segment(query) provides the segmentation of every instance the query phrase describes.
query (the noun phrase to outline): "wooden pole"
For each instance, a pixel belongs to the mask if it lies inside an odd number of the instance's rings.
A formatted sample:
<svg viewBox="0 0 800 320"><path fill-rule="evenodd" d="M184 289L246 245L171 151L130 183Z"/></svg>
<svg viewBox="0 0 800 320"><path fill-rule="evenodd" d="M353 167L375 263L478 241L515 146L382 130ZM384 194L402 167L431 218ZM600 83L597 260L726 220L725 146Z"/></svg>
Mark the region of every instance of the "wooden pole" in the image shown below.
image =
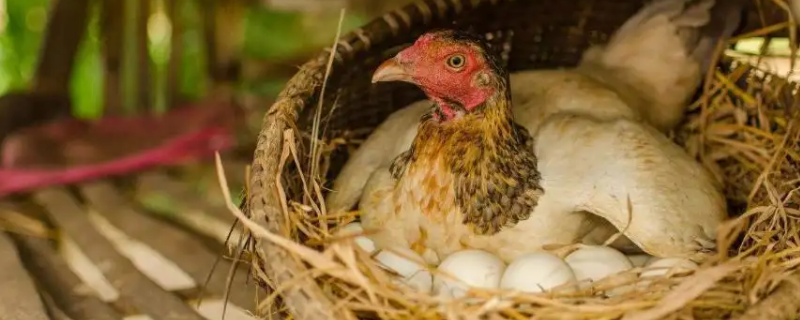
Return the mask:
<svg viewBox="0 0 800 320"><path fill-rule="evenodd" d="M170 51L170 55L168 65L166 85L166 100L169 108L173 107L180 103L181 98L179 90L180 86L180 78L182 70L181 66L183 54L184 27L180 12L186 3L182 0L166 0L166 12L171 24Z"/></svg>
<svg viewBox="0 0 800 320"><path fill-rule="evenodd" d="M127 111L135 113L152 103L151 86L151 61L148 49L147 24L150 13L150 0L125 0L124 4L123 47L122 100L124 107Z"/></svg>
<svg viewBox="0 0 800 320"><path fill-rule="evenodd" d="M241 74L241 48L243 41L244 14L248 2L244 0L203 0L203 7L204 35L208 58L207 73L211 81L211 92L212 98L228 102L233 98L233 84L238 81Z"/></svg>
<svg viewBox="0 0 800 320"><path fill-rule="evenodd" d="M68 93L70 79L78 49L88 25L89 6L90 0L53 0L51 13L48 22L33 81L33 91L47 93Z"/></svg>
<svg viewBox="0 0 800 320"><path fill-rule="evenodd" d="M139 6L136 17L136 36L137 68L138 71L137 78L138 83L137 90L138 99L137 110L141 111L150 110L154 102L152 68L152 60L150 56L149 49L148 24L149 18L152 12L151 0L135 0Z"/></svg>
<svg viewBox="0 0 800 320"><path fill-rule="evenodd" d="M120 115L124 113L121 90L122 90L122 66L123 30L123 23L125 14L124 9L123 0L104 0L101 4L101 17L100 24L101 26L102 56L104 67L103 71L104 79L104 114L109 115Z"/></svg>

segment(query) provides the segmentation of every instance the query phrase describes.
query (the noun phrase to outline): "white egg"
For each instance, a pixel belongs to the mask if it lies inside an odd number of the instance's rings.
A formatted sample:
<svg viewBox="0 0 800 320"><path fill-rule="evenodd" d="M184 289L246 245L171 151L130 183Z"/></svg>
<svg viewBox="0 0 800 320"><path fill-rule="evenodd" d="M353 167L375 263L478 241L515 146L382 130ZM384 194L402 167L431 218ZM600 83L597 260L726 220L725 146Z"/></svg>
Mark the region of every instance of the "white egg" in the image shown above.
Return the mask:
<svg viewBox="0 0 800 320"><path fill-rule="evenodd" d="M566 283L576 281L575 275L569 265L556 255L544 252L532 253L521 256L512 261L505 270L500 283L500 288L533 293L542 292Z"/></svg>
<svg viewBox="0 0 800 320"><path fill-rule="evenodd" d="M453 253L445 258L438 267L439 274L434 277L434 292L438 295L447 297L456 298L464 296L470 287L483 288L489 289L498 288L505 268L504 262L497 257L485 251L469 249Z"/></svg>
<svg viewBox="0 0 800 320"><path fill-rule="evenodd" d="M631 262L634 267L642 267L646 265L653 257L651 255L645 254L637 254L633 255L628 255L627 257Z"/></svg>
<svg viewBox="0 0 800 320"><path fill-rule="evenodd" d="M342 227L334 234L339 237L350 235L361 234L364 232L362 225L358 222L353 222ZM370 254L374 253L376 250L376 246L372 240L365 236L357 236L354 240L357 246L358 246Z"/></svg>
<svg viewBox="0 0 800 320"><path fill-rule="evenodd" d="M691 270L698 268L697 264L690 260L682 258L653 258L645 266L645 271L642 272L641 277L652 277L666 275L666 274Z"/></svg>
<svg viewBox="0 0 800 320"><path fill-rule="evenodd" d="M403 279L397 284L406 285L418 291L429 293L431 290L433 281L431 273L427 270L425 261L421 256L409 248L399 247L381 250L374 258L384 266L400 275Z"/></svg>
<svg viewBox="0 0 800 320"><path fill-rule="evenodd" d="M616 274L633 268L631 261L622 253L612 248L604 246L585 246L568 255L565 259L566 263L571 267L577 280L583 288L588 285L585 280L590 280L594 282L610 275Z"/></svg>

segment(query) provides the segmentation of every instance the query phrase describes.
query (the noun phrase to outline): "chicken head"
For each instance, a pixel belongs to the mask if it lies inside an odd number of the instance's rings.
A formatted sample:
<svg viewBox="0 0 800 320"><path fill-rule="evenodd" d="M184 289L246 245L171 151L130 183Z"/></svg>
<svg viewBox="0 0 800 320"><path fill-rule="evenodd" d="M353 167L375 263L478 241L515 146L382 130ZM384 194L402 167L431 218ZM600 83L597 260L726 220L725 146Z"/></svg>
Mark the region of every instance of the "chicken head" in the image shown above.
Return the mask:
<svg viewBox="0 0 800 320"><path fill-rule="evenodd" d="M401 81L415 84L433 100L438 107L432 115L437 122L450 121L479 110L486 100L498 92L500 82L507 83L507 74L492 56L484 54L485 46L476 45L480 40L470 34L449 30L427 33L419 38L413 45L400 52L390 59L381 64L373 75L372 82Z"/></svg>

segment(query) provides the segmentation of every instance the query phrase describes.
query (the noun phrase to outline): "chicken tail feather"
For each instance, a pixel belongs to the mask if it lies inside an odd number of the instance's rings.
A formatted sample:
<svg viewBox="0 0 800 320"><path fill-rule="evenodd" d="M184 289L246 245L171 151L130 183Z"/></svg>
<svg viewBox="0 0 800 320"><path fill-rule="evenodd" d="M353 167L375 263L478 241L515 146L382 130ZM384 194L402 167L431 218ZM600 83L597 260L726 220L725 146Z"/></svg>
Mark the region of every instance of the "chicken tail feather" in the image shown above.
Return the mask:
<svg viewBox="0 0 800 320"><path fill-rule="evenodd" d="M644 7L617 30L606 45L592 46L584 55L579 69L591 76L600 78L603 82L611 85L652 124L663 131L671 129L681 120L687 100L693 95L710 64L718 41L727 41L740 24L744 5L744 0L655 0Z"/></svg>

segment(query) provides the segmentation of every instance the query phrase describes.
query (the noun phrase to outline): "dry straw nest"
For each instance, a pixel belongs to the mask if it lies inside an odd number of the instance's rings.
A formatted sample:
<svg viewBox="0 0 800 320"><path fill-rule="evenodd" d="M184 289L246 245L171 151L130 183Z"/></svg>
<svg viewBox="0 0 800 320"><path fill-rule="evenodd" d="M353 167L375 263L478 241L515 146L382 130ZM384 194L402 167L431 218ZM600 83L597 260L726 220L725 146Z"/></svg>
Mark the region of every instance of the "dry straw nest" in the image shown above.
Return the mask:
<svg viewBox="0 0 800 320"><path fill-rule="evenodd" d="M588 45L602 41L640 7L641 1L597 0L545 1L459 0L426 0L412 4L377 19L363 27L337 39L334 56L327 50L301 68L266 114L252 166L244 211L234 211L252 235L246 256L251 258L254 276L274 292L261 301L265 317L284 316L306 320L373 318L388 319L699 319L797 319L800 306L794 292L800 288L800 121L795 103L795 87L780 78L753 69L750 65L726 61L711 73L683 125L674 134L675 140L724 181L732 209L730 222L723 226L718 243L721 252L696 271L662 277L621 296L605 297L605 290L637 280L623 274L596 285L594 289L570 294L526 294L475 290L462 299L447 302L401 289L391 283L392 274L378 266L366 252L353 249L352 240L332 237L336 227L357 219L356 214L326 216L323 195L349 151L391 112L422 97L417 89L403 84L370 85L369 76L378 64L426 30L441 27L467 28L485 35L502 50L509 70L567 66L574 64ZM788 31L788 5L779 0L753 2L746 31L749 36Z"/></svg>

